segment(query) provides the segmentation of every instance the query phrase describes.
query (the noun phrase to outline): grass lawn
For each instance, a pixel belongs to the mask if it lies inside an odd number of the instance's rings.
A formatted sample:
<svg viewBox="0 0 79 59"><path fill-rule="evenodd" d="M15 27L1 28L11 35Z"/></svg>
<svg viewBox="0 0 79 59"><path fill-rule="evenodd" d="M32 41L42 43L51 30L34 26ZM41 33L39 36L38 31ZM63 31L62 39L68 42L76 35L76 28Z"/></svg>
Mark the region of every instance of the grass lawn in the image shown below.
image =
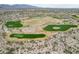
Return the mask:
<svg viewBox="0 0 79 59"><path fill-rule="evenodd" d="M5 25L9 28L18 28L24 26L19 22L21 21L8 21L8 23L7 21Z"/></svg>
<svg viewBox="0 0 79 59"><path fill-rule="evenodd" d="M46 36L45 34L11 34L10 37L21 38L42 38Z"/></svg>
<svg viewBox="0 0 79 59"><path fill-rule="evenodd" d="M77 25L49 25L44 28L43 29L47 31L65 31L71 28L77 27Z"/></svg>
<svg viewBox="0 0 79 59"><path fill-rule="evenodd" d="M79 15L72 15L73 17L78 18L79 18Z"/></svg>

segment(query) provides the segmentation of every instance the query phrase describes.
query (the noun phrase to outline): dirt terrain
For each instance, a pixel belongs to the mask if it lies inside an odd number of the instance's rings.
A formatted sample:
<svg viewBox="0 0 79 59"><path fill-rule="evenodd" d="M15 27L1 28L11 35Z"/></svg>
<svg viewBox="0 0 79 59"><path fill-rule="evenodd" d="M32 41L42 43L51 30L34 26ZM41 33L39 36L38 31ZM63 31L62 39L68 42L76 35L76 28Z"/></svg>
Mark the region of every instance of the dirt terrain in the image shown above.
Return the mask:
<svg viewBox="0 0 79 59"><path fill-rule="evenodd" d="M68 31L63 32L59 31L57 32L53 31L53 32L44 31L43 28L44 27L48 25L49 24L70 24L79 25L79 18L76 18L71 15L77 14L75 15L79 15L79 9L24 9L24 10L22 9L20 10L0 10L0 17L1 15L0 20L0 53L3 54L57 54L55 53L60 54L78 54L79 52L79 28L71 29ZM41 33L46 34L46 37L42 38L32 39L34 40L30 39L25 39L11 38L8 36L12 33L29 33L27 34L32 33L32 34L35 33ZM19 28L7 28L5 25L6 22L9 21L17 21L15 20L20 20L23 25L23 27Z"/></svg>
<svg viewBox="0 0 79 59"><path fill-rule="evenodd" d="M22 41L26 40L24 41L29 40L37 40L48 39L49 36L50 38L50 36L55 34L57 32L49 32L42 29L49 24L59 24L57 23L62 24L62 20L53 18L51 17L45 16L47 17L41 17L43 18L39 17L39 19L36 17L30 19L26 19L22 20L21 21L24 26L23 27L19 29L15 29L10 32L11 31L6 32L6 36L7 34L6 39L8 39L12 40L12 39L16 41ZM11 38L9 37L11 33L20 33L27 34L25 33L30 34L42 34L40 33L46 34L46 37L42 38L30 39L26 39L28 38L24 39L20 39L16 38L18 39L14 38Z"/></svg>

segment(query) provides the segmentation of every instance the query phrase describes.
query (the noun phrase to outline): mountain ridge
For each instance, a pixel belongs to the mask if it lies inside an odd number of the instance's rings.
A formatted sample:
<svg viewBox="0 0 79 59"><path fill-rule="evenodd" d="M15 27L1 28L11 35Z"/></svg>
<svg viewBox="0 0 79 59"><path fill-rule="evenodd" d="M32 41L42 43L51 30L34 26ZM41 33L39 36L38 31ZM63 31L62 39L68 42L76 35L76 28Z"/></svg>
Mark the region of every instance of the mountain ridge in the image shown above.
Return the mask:
<svg viewBox="0 0 79 59"><path fill-rule="evenodd" d="M4 4L0 4L0 9L15 9L28 8L39 8L39 7L26 4L18 4L12 5Z"/></svg>

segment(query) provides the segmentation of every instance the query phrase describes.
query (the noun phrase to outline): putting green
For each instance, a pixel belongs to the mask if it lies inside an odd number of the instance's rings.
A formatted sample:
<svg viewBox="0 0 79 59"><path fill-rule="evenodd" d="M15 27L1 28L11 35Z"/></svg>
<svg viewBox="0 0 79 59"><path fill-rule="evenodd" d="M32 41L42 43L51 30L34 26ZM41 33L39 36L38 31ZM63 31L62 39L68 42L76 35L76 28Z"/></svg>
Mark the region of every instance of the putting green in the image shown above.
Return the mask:
<svg viewBox="0 0 79 59"><path fill-rule="evenodd" d="M71 28L77 27L77 25L49 25L44 28L43 29L47 31L65 31Z"/></svg>
<svg viewBox="0 0 79 59"><path fill-rule="evenodd" d="M79 18L79 15L72 15L73 17L78 18Z"/></svg>
<svg viewBox="0 0 79 59"><path fill-rule="evenodd" d="M45 34L11 34L10 37L21 38L42 38L46 36Z"/></svg>
<svg viewBox="0 0 79 59"><path fill-rule="evenodd" d="M5 25L9 28L18 28L24 26L19 22L21 21L8 21L8 23L7 21Z"/></svg>

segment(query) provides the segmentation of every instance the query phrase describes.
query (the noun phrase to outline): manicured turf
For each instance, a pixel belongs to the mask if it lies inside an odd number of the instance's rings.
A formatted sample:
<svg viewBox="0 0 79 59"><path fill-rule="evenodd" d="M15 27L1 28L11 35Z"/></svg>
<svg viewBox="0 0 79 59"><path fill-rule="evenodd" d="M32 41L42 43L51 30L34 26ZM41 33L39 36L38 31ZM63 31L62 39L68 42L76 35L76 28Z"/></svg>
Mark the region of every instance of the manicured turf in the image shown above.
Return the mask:
<svg viewBox="0 0 79 59"><path fill-rule="evenodd" d="M46 36L45 34L11 34L10 37L21 38L42 38Z"/></svg>
<svg viewBox="0 0 79 59"><path fill-rule="evenodd" d="M8 21L8 23L7 21L5 25L9 28L18 28L24 26L19 22L21 21Z"/></svg>
<svg viewBox="0 0 79 59"><path fill-rule="evenodd" d="M49 25L44 28L43 29L47 31L65 31L71 28L77 27L77 25Z"/></svg>
<svg viewBox="0 0 79 59"><path fill-rule="evenodd" d="M79 15L72 15L73 17L78 18L79 18Z"/></svg>

